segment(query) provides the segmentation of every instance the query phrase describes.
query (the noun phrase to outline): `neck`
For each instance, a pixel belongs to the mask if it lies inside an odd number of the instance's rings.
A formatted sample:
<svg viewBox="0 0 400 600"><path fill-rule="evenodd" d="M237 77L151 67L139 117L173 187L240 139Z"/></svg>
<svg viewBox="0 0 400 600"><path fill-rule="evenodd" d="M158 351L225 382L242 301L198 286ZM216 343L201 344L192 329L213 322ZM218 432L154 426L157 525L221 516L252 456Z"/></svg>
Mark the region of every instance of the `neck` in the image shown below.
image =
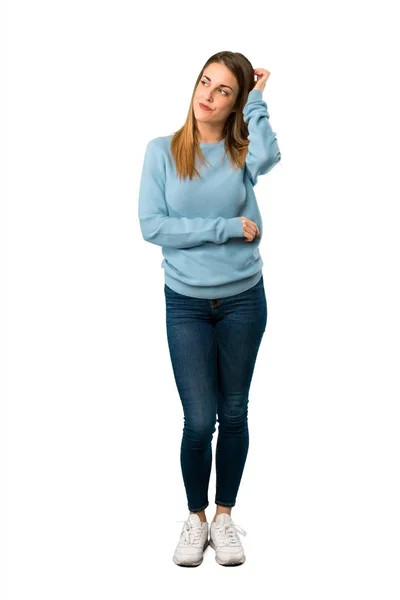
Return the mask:
<svg viewBox="0 0 400 600"><path fill-rule="evenodd" d="M210 143L217 142L221 140L223 136L223 130L220 125L215 127L202 123L197 123L198 134L198 138L200 143Z"/></svg>

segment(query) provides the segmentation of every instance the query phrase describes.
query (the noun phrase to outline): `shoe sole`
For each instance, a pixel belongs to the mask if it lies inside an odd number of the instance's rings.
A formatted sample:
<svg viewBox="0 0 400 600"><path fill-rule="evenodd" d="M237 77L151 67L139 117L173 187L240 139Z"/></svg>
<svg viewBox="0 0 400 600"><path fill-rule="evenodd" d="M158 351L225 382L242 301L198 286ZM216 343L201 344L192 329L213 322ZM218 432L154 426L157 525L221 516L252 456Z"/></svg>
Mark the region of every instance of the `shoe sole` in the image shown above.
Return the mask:
<svg viewBox="0 0 400 600"><path fill-rule="evenodd" d="M179 563L174 554L173 559L173 561L176 565L184 567L196 567L201 565L203 561L203 555L201 558L198 562L182 562L181 560ZM203 554L209 544L208 538L203 547Z"/></svg>
<svg viewBox="0 0 400 600"><path fill-rule="evenodd" d="M240 561L232 559L228 562L223 562L216 554L215 559L218 564L222 566L228 566L226 567L234 566L238 566L242 565L245 561L246 560L246 556L242 556L244 557L239 560ZM216 552L215 546L212 540L210 538L209 543L209 544L214 550Z"/></svg>

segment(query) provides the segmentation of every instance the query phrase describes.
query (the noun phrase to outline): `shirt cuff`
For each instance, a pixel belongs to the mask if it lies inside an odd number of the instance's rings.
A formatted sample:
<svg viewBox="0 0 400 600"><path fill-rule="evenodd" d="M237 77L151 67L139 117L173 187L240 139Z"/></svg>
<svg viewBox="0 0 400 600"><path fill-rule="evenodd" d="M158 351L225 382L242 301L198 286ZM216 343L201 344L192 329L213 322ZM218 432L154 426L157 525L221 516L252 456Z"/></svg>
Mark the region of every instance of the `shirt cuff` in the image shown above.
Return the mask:
<svg viewBox="0 0 400 600"><path fill-rule="evenodd" d="M229 238L240 237L244 237L243 226L242 220L241 217L236 217L234 218L228 219L228 234Z"/></svg>

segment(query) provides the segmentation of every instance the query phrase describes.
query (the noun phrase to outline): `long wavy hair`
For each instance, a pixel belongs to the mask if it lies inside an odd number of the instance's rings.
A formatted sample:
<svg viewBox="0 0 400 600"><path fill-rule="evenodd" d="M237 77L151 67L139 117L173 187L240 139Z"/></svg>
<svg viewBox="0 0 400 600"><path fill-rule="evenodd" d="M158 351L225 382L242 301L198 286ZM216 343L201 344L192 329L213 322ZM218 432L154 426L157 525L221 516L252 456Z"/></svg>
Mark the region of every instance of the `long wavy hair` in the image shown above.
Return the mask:
<svg viewBox="0 0 400 600"><path fill-rule="evenodd" d="M222 63L229 69L237 79L239 90L235 105L232 110L237 109L235 112L231 112L224 125L223 136L225 140L225 148L234 169L243 167L247 155L249 142L248 137L248 128L243 119L243 108L246 103L248 94L255 85L253 67L249 60L242 54L229 51L222 51L211 56L206 62L198 76L193 89L189 110L185 123L178 131L174 132L171 142L171 153L175 163L178 176L182 179L189 177L191 181L194 176L201 177L195 166L195 157L197 156L202 164L206 161L199 142L199 133L193 108L193 101L196 89L207 66L212 63Z"/></svg>

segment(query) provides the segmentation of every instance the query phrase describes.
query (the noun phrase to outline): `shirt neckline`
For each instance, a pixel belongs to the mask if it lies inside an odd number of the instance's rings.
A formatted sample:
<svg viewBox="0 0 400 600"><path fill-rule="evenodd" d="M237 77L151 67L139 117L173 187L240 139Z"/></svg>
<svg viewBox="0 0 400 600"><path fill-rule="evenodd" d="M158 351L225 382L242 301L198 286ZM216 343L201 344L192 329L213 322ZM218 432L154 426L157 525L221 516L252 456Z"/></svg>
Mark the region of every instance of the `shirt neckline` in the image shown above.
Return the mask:
<svg viewBox="0 0 400 600"><path fill-rule="evenodd" d="M222 138L224 139L214 142L199 142L200 146L215 146L223 144L225 140L225 138Z"/></svg>

